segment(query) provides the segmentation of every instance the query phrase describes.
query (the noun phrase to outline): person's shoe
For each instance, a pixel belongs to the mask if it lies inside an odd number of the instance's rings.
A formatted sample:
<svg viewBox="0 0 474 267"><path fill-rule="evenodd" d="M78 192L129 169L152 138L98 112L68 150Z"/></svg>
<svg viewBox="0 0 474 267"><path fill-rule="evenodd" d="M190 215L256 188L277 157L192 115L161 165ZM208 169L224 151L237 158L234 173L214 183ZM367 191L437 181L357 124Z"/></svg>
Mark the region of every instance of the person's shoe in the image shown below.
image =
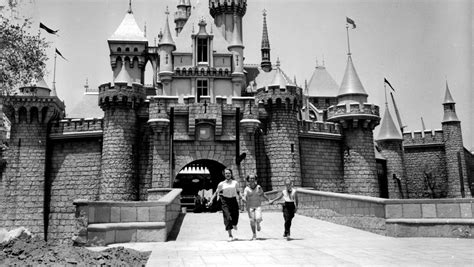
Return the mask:
<svg viewBox="0 0 474 267"><path fill-rule="evenodd" d="M228 241L228 242L232 242L234 239L234 237L233 236L229 236Z"/></svg>
<svg viewBox="0 0 474 267"><path fill-rule="evenodd" d="M284 233L283 236L285 239L287 237L287 233Z"/></svg>
<svg viewBox="0 0 474 267"><path fill-rule="evenodd" d="M233 229L237 231L238 229L236 224L235 226L234 224Z"/></svg>
<svg viewBox="0 0 474 267"><path fill-rule="evenodd" d="M261 231L261 228L260 223L257 223L257 231Z"/></svg>
<svg viewBox="0 0 474 267"><path fill-rule="evenodd" d="M291 234L287 234L286 238L288 242L291 238L290 235Z"/></svg>
<svg viewBox="0 0 474 267"><path fill-rule="evenodd" d="M257 240L257 238L256 234L254 234L251 239L253 242L253 240Z"/></svg>

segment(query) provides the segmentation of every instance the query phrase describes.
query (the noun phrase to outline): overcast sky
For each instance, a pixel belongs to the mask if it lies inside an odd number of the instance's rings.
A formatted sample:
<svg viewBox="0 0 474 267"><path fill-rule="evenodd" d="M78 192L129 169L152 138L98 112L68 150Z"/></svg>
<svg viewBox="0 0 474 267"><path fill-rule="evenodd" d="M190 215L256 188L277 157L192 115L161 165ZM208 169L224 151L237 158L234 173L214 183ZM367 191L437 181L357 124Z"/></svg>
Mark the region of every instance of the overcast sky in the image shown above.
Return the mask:
<svg viewBox="0 0 474 267"><path fill-rule="evenodd" d="M420 130L422 116L427 129L441 129L442 109L446 78L456 105L458 116L462 123L465 148L473 149L474 113L474 97L471 84L472 45L471 4L469 0L384 0L249 0L243 26L246 63L260 63L260 48L262 29L262 9L269 11L267 18L273 63L279 57L284 71L291 77L296 76L298 83L303 85L305 79L309 80L318 60L321 65L324 57L326 69L340 85L344 72L347 58L347 49L345 21L346 15L355 21L357 28L350 31L351 50L355 67L364 86L369 95L369 101L381 106L381 116L384 111L384 76L388 79L396 90L395 95L402 119L407 131ZM65 100L67 110L71 110L82 96L86 78L92 88L112 80L107 41L122 20L128 8L128 0L23 0L29 8L24 8L24 13L33 16L36 24L40 21L52 29L59 29L59 37L43 34L53 45L49 52L48 75L45 80L51 85L53 77L54 46L69 60L57 60L56 85L59 97ZM146 22L147 35L151 46L164 22L166 5L170 8L170 26L174 29L173 14L176 9L177 0L132 0L134 16L142 29ZM145 81L152 81L150 76ZM200 0L207 4L208 0Z"/></svg>

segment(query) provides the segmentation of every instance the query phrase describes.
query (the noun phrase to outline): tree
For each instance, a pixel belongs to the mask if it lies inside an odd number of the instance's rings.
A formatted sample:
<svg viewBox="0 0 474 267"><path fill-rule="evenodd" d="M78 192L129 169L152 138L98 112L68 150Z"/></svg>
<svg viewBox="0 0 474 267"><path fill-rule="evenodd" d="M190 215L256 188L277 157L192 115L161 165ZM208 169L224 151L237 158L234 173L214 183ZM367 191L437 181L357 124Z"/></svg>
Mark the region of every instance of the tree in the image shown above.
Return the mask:
<svg viewBox="0 0 474 267"><path fill-rule="evenodd" d="M45 51L49 46L45 39L37 35L30 34L31 28L31 21L25 18L18 23L0 14L0 94L9 94L15 92L21 85L29 85L33 81L44 76L46 67L46 62L48 58Z"/></svg>

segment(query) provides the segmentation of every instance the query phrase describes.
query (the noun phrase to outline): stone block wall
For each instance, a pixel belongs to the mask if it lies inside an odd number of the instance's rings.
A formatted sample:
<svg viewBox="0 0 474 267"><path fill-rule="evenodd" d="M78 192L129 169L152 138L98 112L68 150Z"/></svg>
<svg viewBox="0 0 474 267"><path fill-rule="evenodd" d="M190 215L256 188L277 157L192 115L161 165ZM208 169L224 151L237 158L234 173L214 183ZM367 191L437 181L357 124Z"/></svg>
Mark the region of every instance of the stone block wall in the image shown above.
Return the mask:
<svg viewBox="0 0 474 267"><path fill-rule="evenodd" d="M473 198L474 196L474 154L466 149L464 149L464 151L466 163L467 174L470 187L470 193Z"/></svg>
<svg viewBox="0 0 474 267"><path fill-rule="evenodd" d="M340 140L329 140L304 137L300 137L301 168L302 180L302 186L307 187L311 187L318 191L342 192L344 190L343 173L343 162L341 142Z"/></svg>
<svg viewBox="0 0 474 267"><path fill-rule="evenodd" d="M446 176L446 164L444 148L445 147L438 145L426 146L421 147L417 146L404 146L405 156L405 163L407 182L407 189L409 198L437 198L446 197ZM429 184L433 187L433 191L430 189ZM429 178L427 180L427 174Z"/></svg>
<svg viewBox="0 0 474 267"><path fill-rule="evenodd" d="M385 208L384 199L362 196L325 192L298 188L297 192L299 203L298 214L307 216L364 230L383 235L385 235Z"/></svg>
<svg viewBox="0 0 474 267"><path fill-rule="evenodd" d="M48 241L55 243L72 243L72 235L75 225L75 208L73 204L74 199L80 198L92 201L99 199L99 185L101 169L101 159L102 143L100 138L91 138L87 139L54 140L51 144L51 153L49 177L46 177L50 183L50 197L49 210Z"/></svg>
<svg viewBox="0 0 474 267"><path fill-rule="evenodd" d="M376 141L381 149L380 153L382 154L387 161L387 176L386 176L388 188L388 197L392 199L402 199L407 197L407 183L405 175L404 158L404 151L402 150L402 146L401 141L391 140L384 140L380 141ZM397 179L394 178L394 174L395 175Z"/></svg>
<svg viewBox="0 0 474 267"><path fill-rule="evenodd" d="M10 146L6 153L7 162L6 169L2 177L2 185L4 192L4 202L0 203L0 227L11 229L16 227L23 226L42 238L44 237L44 215L45 185L44 180L46 156L47 134L47 124L31 123L24 122L12 124Z"/></svg>
<svg viewBox="0 0 474 267"><path fill-rule="evenodd" d="M139 188L139 200L147 200L147 190L151 188L152 172L153 168L152 167L153 158L152 149L151 143L153 139L153 133L151 127L146 123L147 119L139 119L139 125L137 137L137 143L138 151L137 155Z"/></svg>

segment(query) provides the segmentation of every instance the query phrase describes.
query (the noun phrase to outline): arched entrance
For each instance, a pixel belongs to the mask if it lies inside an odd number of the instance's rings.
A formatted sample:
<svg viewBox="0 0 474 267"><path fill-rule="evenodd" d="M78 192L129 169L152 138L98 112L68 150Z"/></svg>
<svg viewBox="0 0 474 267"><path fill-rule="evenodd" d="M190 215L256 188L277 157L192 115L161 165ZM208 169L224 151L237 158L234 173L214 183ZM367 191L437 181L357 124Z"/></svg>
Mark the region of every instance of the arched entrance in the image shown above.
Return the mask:
<svg viewBox="0 0 474 267"><path fill-rule="evenodd" d="M190 211L200 212L205 211L215 211L219 205L214 205L210 209L206 207L206 203L209 202L211 197L220 181L224 180L222 173L225 168L225 166L218 162L213 160L201 159L192 162L186 165L179 171L174 180L173 187L182 189L181 198L181 203L182 207L185 207Z"/></svg>

